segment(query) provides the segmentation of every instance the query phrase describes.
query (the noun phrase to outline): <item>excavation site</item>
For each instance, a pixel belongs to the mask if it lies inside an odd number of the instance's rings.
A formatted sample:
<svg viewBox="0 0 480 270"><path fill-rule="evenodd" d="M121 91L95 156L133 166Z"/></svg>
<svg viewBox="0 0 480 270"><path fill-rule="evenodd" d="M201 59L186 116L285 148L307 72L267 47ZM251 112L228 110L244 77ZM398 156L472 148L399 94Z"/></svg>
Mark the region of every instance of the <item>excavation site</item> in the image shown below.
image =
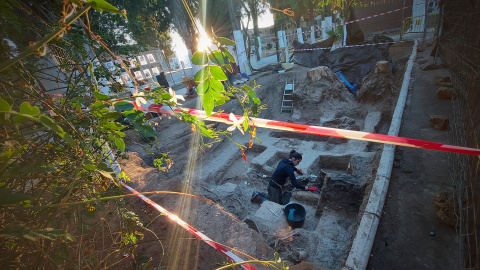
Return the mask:
<svg viewBox="0 0 480 270"><path fill-rule="evenodd" d="M198 138L189 126L169 115L161 115L150 120L158 135L157 143L148 143L138 138L134 130L128 130L126 139L128 158L118 162L132 181L127 184L138 191L165 191L189 193L208 200L176 194L155 194L148 197L190 225L244 260L273 261L275 252L294 269L341 269L348 255L371 190L384 144L263 128L256 129L258 139L249 148L250 134L243 135L236 129L230 139L247 147L244 161L241 150L228 138L200 151ZM385 57L371 63L369 72L361 80L361 86L353 93L331 68L324 66L309 68L295 63L291 69L285 70L274 66L252 75L246 85L260 85L256 92L262 103L268 107L260 112L258 118L294 123L384 134L388 132L408 59L412 52L413 42L405 42L382 48ZM213 269L228 261L226 257L173 222L139 199L130 199L141 219L153 221L149 227L162 241L163 247L154 241L140 249L146 257L151 256L157 264L166 265L168 269ZM318 188L315 192L295 189L288 180L284 190L291 194L290 203L301 207L296 210L299 217L290 218L287 207L267 200L261 204L250 201L254 191L267 192L267 184L279 161L288 157L291 149L301 153L303 158L297 169L302 169L303 175L297 174L297 181L304 185ZM164 171L160 171L152 161L164 152L172 161ZM225 113L242 114L242 108L233 100L219 107ZM196 96L187 99L181 106L185 108L197 108L199 102ZM284 103L286 91L292 88L292 97L289 104ZM256 263L256 269L268 269L268 266ZM227 128L227 124L210 122L218 127Z"/></svg>

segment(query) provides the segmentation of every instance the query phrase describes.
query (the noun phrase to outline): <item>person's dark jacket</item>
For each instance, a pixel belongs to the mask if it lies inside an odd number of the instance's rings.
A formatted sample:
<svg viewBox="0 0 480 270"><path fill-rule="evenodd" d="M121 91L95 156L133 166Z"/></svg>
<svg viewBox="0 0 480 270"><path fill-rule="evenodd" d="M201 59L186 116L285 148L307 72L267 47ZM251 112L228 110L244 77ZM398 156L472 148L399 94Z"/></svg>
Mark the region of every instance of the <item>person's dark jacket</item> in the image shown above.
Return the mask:
<svg viewBox="0 0 480 270"><path fill-rule="evenodd" d="M271 186L278 189L280 188L279 185L282 186L286 183L287 179L287 177L291 179L290 180L293 186L299 189L304 190L305 186L298 183L295 177L294 171L298 170L294 167L294 166L291 160L286 158L282 160L281 160L278 165L271 178L270 183Z"/></svg>
<svg viewBox="0 0 480 270"><path fill-rule="evenodd" d="M226 73L227 76L238 74L236 73L239 73L238 66L237 67L236 63L232 62L229 62L230 65L232 69L232 72L230 72L227 68Z"/></svg>

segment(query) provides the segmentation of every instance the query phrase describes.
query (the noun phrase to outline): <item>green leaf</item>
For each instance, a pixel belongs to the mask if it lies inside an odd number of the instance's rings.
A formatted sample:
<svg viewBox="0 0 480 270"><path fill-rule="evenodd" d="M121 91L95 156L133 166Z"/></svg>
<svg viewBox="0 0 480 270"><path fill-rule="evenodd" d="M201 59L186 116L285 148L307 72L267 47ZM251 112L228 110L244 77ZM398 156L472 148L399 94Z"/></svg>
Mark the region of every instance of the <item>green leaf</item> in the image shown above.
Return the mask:
<svg viewBox="0 0 480 270"><path fill-rule="evenodd" d="M225 104L225 99L221 99L217 101L216 102L216 106L221 106L221 105Z"/></svg>
<svg viewBox="0 0 480 270"><path fill-rule="evenodd" d="M203 95L209 90L210 84L210 80L206 80L201 83L200 84L197 88L197 94L199 95Z"/></svg>
<svg viewBox="0 0 480 270"><path fill-rule="evenodd" d="M196 65L200 66L204 65L208 63L208 60L207 53L201 51L196 51L192 57L192 63Z"/></svg>
<svg viewBox="0 0 480 270"><path fill-rule="evenodd" d="M228 71L232 73L233 71L233 70L230 64L227 64L223 66L228 70Z"/></svg>
<svg viewBox="0 0 480 270"><path fill-rule="evenodd" d="M62 136L64 132L62 128L55 123L52 119L44 115L40 115L39 117L39 121L45 126L58 134Z"/></svg>
<svg viewBox="0 0 480 270"><path fill-rule="evenodd" d="M89 170L93 170L97 169L97 166L89 164L86 164L84 165L85 169Z"/></svg>
<svg viewBox="0 0 480 270"><path fill-rule="evenodd" d="M99 100L107 100L111 98L107 95L103 94L99 92L94 92L94 96Z"/></svg>
<svg viewBox="0 0 480 270"><path fill-rule="evenodd" d="M48 117L44 115L40 115L39 120L43 125L55 132L62 138L70 145L73 147L77 146L76 145L75 142L71 136L63 131L64 130L51 119Z"/></svg>
<svg viewBox="0 0 480 270"><path fill-rule="evenodd" d="M103 119L110 120L116 120L120 118L121 116L121 114L117 112L110 112L103 116Z"/></svg>
<svg viewBox="0 0 480 270"><path fill-rule="evenodd" d="M137 132L139 132L139 136L143 138L156 138L156 134L153 128L149 126L143 125L135 125L134 123L134 127Z"/></svg>
<svg viewBox="0 0 480 270"><path fill-rule="evenodd" d="M124 101L119 101L114 104L115 111L118 112L126 111L131 110L135 107L134 106L132 103Z"/></svg>
<svg viewBox="0 0 480 270"><path fill-rule="evenodd" d="M118 148L122 151L125 151L125 144L123 140L124 139L122 139L118 137L115 138L115 143Z"/></svg>
<svg viewBox="0 0 480 270"><path fill-rule="evenodd" d="M109 179L113 180L113 177L111 173L109 172L108 172L101 170L95 170L98 172L103 176Z"/></svg>
<svg viewBox="0 0 480 270"><path fill-rule="evenodd" d="M236 59L235 58L231 53L229 50L225 49L221 51L223 51L223 52L227 57L230 62L236 63Z"/></svg>
<svg viewBox="0 0 480 270"><path fill-rule="evenodd" d="M164 100L169 100L173 97L168 93L163 93L159 96Z"/></svg>
<svg viewBox="0 0 480 270"><path fill-rule="evenodd" d="M219 50L215 50L208 54L208 56L209 60L215 64L218 65L223 65L228 64L228 57L223 55L221 51Z"/></svg>
<svg viewBox="0 0 480 270"><path fill-rule="evenodd" d="M32 120L32 117L28 115L24 115L24 114L22 115L15 115L15 117L13 119L14 122L18 124L24 123L25 122L29 120Z"/></svg>
<svg viewBox="0 0 480 270"><path fill-rule="evenodd" d="M11 107L7 101L1 98L0 99L0 112L7 112L11 111Z"/></svg>
<svg viewBox="0 0 480 270"><path fill-rule="evenodd" d="M75 238L70 234L66 232L65 235L65 237L69 240L73 242L74 240L75 242Z"/></svg>
<svg viewBox="0 0 480 270"><path fill-rule="evenodd" d="M211 95L210 91L206 93L202 96L202 101L204 109L208 117L209 116L210 116L213 110L214 106L214 100Z"/></svg>
<svg viewBox="0 0 480 270"><path fill-rule="evenodd" d="M210 68L209 66L205 66L196 73L194 79L195 81L200 82L204 81L208 76L208 71Z"/></svg>
<svg viewBox="0 0 480 270"><path fill-rule="evenodd" d="M278 252L276 252L275 251L274 256L275 260L274 258L275 263L280 263L281 261L281 259Z"/></svg>
<svg viewBox="0 0 480 270"><path fill-rule="evenodd" d="M4 96L3 98L11 107L13 104L14 100L9 96Z"/></svg>
<svg viewBox="0 0 480 270"><path fill-rule="evenodd" d="M144 116L143 112L136 110L130 110L128 111L124 111L123 114L129 121L133 123L134 122L141 120L145 117Z"/></svg>
<svg viewBox="0 0 480 270"><path fill-rule="evenodd" d="M125 14L117 8L107 2L103 0L88 0L87 3L91 4L92 7L96 10L100 12L105 11L116 14L122 14L127 20L127 18L126 14Z"/></svg>
<svg viewBox="0 0 480 270"><path fill-rule="evenodd" d="M38 236L51 240L54 240L58 237L65 236L68 240L73 239L73 237L64 230L62 229L45 228L40 230L34 231L32 232L38 234Z"/></svg>
<svg viewBox="0 0 480 270"><path fill-rule="evenodd" d="M256 93L252 90L251 89L248 93L248 96L252 99L256 98Z"/></svg>
<svg viewBox="0 0 480 270"><path fill-rule="evenodd" d="M105 127L113 130L120 130L125 129L123 128L125 127L120 124L116 122L108 122L106 125L105 123Z"/></svg>
<svg viewBox="0 0 480 270"><path fill-rule="evenodd" d="M210 88L214 90L215 92L219 93L224 91L224 87L222 83L214 78L209 78L210 84Z"/></svg>
<svg viewBox="0 0 480 270"><path fill-rule="evenodd" d="M212 131L205 128L201 126L200 125L200 130L201 134L202 134L207 137L212 138L213 138Z"/></svg>
<svg viewBox="0 0 480 270"><path fill-rule="evenodd" d="M220 81L224 81L228 79L224 72L220 67L216 66L210 66L210 74L216 79Z"/></svg>
<svg viewBox="0 0 480 270"><path fill-rule="evenodd" d="M64 133L62 137L70 146L75 147L76 145L75 141L74 140L68 133Z"/></svg>
<svg viewBox="0 0 480 270"><path fill-rule="evenodd" d="M102 162L97 165L98 169L108 172L113 172L113 169L109 167L106 163Z"/></svg>
<svg viewBox="0 0 480 270"><path fill-rule="evenodd" d="M253 116L256 117L258 116L258 105L256 104L254 104L251 109L252 111Z"/></svg>
<svg viewBox="0 0 480 270"><path fill-rule="evenodd" d="M219 37L218 40L221 44L228 45L236 46L237 45L235 41L234 43L234 41L227 38L221 37Z"/></svg>
<svg viewBox="0 0 480 270"><path fill-rule="evenodd" d="M0 189L0 205L5 205L17 203L28 200L30 200L30 197L23 193L13 193L5 189L1 188Z"/></svg>
<svg viewBox="0 0 480 270"><path fill-rule="evenodd" d="M34 106L32 107L29 102L23 102L20 107L20 113L32 116L36 116L40 114L40 109L36 106Z"/></svg>

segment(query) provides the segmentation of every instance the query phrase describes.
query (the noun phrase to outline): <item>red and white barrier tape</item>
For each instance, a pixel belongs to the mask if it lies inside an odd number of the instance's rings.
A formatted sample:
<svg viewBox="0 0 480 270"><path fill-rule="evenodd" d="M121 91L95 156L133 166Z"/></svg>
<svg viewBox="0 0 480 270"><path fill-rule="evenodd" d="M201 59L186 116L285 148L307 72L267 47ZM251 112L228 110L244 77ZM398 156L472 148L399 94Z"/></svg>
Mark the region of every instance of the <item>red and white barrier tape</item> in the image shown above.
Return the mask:
<svg viewBox="0 0 480 270"><path fill-rule="evenodd" d="M457 146L450 145L432 142L395 136L357 131L326 127L284 122L258 118L251 118L250 126L260 127L278 130L335 137L381 143L416 148L427 149L464 154L475 155L480 155L480 149ZM212 114L209 118L204 111L194 109L172 108L159 104L151 104L146 111L172 115L176 112L179 113L184 111L196 116L199 119L224 123L229 124L234 124L229 118L229 114L223 113ZM238 120L243 116L235 116ZM136 106L140 110L145 110Z"/></svg>
<svg viewBox="0 0 480 270"><path fill-rule="evenodd" d="M393 44L398 42L380 42L380 43L362 44L354 45L350 45L338 47L339 48L349 48L356 47L371 46L378 45ZM310 51L324 49L330 49L334 47L321 47L323 48L319 48L301 49L294 49L294 51Z"/></svg>
<svg viewBox="0 0 480 270"><path fill-rule="evenodd" d="M319 135L367 141L402 146L425 149L473 155L480 155L480 149L457 146L450 145L426 141L401 137L357 131L317 126L300 124L257 118L251 118L252 120L249 125L257 127L262 127L272 129ZM170 107L159 104L151 104L146 111L142 106L137 106L136 102L132 102L135 108L142 111L153 112L164 114L172 115L186 111L200 119L230 124L234 124L229 118L229 114L221 113L212 114L209 118L203 110L189 109ZM242 116L235 116L238 120Z"/></svg>
<svg viewBox="0 0 480 270"><path fill-rule="evenodd" d="M151 206L167 216L170 219L206 243L222 253L232 259L236 263L240 263L244 261L236 255L208 237L191 226L178 217L167 210L150 199L140 194L134 189L122 182L120 182L124 187L134 194L135 194L144 201ZM251 270L256 270L256 268L249 264L243 264L241 265L244 269Z"/></svg>

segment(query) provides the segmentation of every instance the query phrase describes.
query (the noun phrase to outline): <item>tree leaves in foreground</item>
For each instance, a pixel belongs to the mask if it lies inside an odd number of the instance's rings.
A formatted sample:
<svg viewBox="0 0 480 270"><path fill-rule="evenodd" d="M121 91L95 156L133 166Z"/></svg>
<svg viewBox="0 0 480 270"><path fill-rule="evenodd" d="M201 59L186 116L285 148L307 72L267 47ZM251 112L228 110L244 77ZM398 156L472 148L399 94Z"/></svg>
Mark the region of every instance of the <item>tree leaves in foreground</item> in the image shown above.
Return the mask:
<svg viewBox="0 0 480 270"><path fill-rule="evenodd" d="M8 0L1 5L8 6L1 20L6 27L17 27L17 31L4 32L2 38L9 39L14 45L3 51L0 76L0 187L0 253L0 266L24 269L53 269L65 267L86 268L108 268L134 254L137 244L148 228L130 208L126 201L103 199L123 194L118 182L129 178L124 174L116 175L110 164L118 157L126 158L129 143L125 138L125 129L132 128L141 138L157 140L155 132L141 111L135 109L132 103L139 97L130 95L130 91L120 86L113 95L98 92L100 78L110 78L112 74L104 68L93 65L94 60L102 59L107 50L100 42L101 36L89 35L96 30L77 22L77 17L83 21L96 12L122 17L124 12L103 0L77 1L54 1L45 6L31 5L32 9ZM251 133L251 141L255 136L255 128L249 127L249 117L256 116L261 106L254 90L247 86L240 88L224 87L222 83L226 80L225 70L231 70L230 63L236 60L225 47L235 42L224 38L216 38L218 50L194 56L195 62L205 66L196 78L201 84L198 89L208 115L235 95L244 109L244 120L236 126ZM176 115L207 140L201 147L218 141L221 135L230 138L232 132L214 129L186 111ZM143 98L174 107L178 106L175 95L160 87L153 87ZM167 156L161 156L154 165L163 170L168 170L173 161ZM53 59L47 45L62 51L63 59ZM10 22L4 18L14 18L23 13L27 18L19 18ZM32 29L23 37L19 37L26 29ZM232 140L243 151L246 146L240 145ZM25 45L25 39L35 45ZM103 243L100 247L88 243ZM98 233L98 228L103 228L102 233ZM93 48L89 52L85 47Z"/></svg>

